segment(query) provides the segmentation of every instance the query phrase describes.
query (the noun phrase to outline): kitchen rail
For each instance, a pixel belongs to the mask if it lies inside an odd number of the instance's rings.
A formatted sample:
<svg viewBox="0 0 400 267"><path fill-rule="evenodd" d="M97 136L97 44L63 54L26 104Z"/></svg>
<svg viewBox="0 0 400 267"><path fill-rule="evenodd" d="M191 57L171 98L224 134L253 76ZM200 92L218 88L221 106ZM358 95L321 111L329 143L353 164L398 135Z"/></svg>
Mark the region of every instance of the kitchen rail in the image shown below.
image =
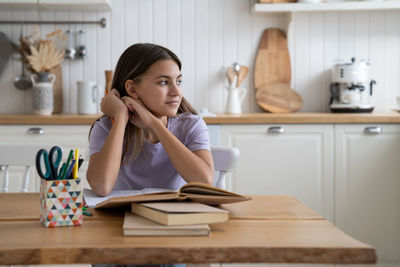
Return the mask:
<svg viewBox="0 0 400 267"><path fill-rule="evenodd" d="M288 113L284 114L268 113L248 113L237 115L219 114L215 117L205 117L204 119L207 124L304 124L345 123L400 123L400 113L392 112L382 113L361 114L314 113ZM89 125L102 115L101 114L93 115L61 115L43 116L24 114L2 114L0 117L0 125L80 125Z"/></svg>

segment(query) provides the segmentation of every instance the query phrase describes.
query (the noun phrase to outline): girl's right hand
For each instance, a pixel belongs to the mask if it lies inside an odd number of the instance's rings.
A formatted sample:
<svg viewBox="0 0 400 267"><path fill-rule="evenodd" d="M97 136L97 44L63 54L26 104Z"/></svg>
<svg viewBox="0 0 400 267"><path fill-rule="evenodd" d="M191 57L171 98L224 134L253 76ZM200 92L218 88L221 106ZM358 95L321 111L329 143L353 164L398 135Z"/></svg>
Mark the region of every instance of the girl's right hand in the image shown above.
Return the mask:
<svg viewBox="0 0 400 267"><path fill-rule="evenodd" d="M121 99L120 100L120 95L118 91L116 89L112 89L110 93L102 98L101 101L101 105L100 103L101 110L104 114L114 118L115 119L121 119L125 121L125 123L127 123L129 119L129 114L128 109Z"/></svg>

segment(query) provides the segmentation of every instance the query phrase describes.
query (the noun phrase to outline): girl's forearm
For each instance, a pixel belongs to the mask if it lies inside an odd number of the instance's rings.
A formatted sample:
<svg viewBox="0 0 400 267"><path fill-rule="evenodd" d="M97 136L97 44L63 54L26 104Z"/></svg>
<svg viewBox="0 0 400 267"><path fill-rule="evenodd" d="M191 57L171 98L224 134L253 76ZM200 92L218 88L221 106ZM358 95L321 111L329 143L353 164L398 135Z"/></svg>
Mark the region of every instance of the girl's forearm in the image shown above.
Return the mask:
<svg viewBox="0 0 400 267"><path fill-rule="evenodd" d="M91 156L87 173L87 179L93 191L102 196L105 196L110 194L114 186L117 179L121 163L123 141L126 124L126 120L115 118L113 125L101 150L97 153Z"/></svg>
<svg viewBox="0 0 400 267"><path fill-rule="evenodd" d="M152 128L157 135L165 150L169 158L176 169L186 182L201 182L209 184L213 184L214 170L211 154L207 156L203 159L191 151L178 139L161 123L155 123Z"/></svg>

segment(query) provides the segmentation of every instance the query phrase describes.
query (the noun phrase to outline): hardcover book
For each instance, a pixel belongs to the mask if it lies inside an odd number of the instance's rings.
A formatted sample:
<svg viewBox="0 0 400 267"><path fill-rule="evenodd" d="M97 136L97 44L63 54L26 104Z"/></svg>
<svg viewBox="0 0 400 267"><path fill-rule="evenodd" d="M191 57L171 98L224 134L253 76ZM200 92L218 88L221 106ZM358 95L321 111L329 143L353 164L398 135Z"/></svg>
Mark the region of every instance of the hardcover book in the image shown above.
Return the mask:
<svg viewBox="0 0 400 267"><path fill-rule="evenodd" d="M134 203L131 204L132 208L132 212L158 223L166 225L179 225L202 224L218 223L228 221L229 217L229 212L218 208L203 204L189 201L178 202L175 201L171 202L156 202Z"/></svg>
<svg viewBox="0 0 400 267"><path fill-rule="evenodd" d="M123 224L123 232L125 236L208 236L210 233L210 229L207 224L187 225L172 225L170 226L157 223L135 214L129 211L126 211Z"/></svg>

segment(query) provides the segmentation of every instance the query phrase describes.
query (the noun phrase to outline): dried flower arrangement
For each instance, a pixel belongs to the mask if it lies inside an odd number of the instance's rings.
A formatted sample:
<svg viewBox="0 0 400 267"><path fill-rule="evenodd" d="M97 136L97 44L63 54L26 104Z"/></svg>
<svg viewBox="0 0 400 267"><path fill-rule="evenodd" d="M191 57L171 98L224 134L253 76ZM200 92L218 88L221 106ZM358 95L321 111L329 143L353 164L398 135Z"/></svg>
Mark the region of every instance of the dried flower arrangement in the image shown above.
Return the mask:
<svg viewBox="0 0 400 267"><path fill-rule="evenodd" d="M44 40L41 37L40 29L36 26L33 30L32 34L25 37L23 36L20 37L20 46L16 46L21 56L22 63L33 73L44 72L49 72L55 67L59 65L63 62L64 58L64 52L63 48L66 41L66 38L64 34L61 29L56 30L46 35Z"/></svg>

